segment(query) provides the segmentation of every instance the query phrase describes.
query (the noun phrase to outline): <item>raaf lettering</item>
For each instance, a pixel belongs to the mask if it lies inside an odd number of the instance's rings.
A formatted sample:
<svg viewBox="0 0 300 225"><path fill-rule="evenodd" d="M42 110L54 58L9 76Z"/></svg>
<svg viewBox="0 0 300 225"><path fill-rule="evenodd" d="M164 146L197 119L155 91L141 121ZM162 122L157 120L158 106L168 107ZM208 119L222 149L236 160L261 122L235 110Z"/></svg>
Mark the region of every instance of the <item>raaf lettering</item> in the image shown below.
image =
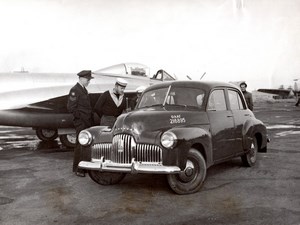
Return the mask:
<svg viewBox="0 0 300 225"><path fill-rule="evenodd" d="M174 124L185 123L186 121L186 119L181 117L181 115L171 115L170 122L170 124Z"/></svg>

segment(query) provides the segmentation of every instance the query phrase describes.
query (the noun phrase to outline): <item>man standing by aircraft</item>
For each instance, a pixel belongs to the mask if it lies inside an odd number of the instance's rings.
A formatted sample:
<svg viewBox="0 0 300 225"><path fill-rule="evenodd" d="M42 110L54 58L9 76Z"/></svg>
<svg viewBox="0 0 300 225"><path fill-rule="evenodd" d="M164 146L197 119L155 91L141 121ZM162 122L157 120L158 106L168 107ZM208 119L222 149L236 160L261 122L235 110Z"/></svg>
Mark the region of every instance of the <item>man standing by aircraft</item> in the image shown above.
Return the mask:
<svg viewBox="0 0 300 225"><path fill-rule="evenodd" d="M252 111L253 111L253 102L252 95L251 93L246 91L247 85L245 82L243 82L240 84L240 88L244 95L245 99L247 103L248 108Z"/></svg>
<svg viewBox="0 0 300 225"><path fill-rule="evenodd" d="M79 76L79 80L77 84L73 87L71 89L69 93L68 101L67 106L69 112L73 114L73 123L76 130L76 146L74 150L73 167L73 172L75 172L77 176L85 177L85 172L78 168L78 164L81 160L82 156L80 144L78 142L78 136L80 132L84 129L91 127L93 124L93 112L88 92L86 88L89 84L91 79L93 79L92 74L90 70L84 70L76 74Z"/></svg>
<svg viewBox="0 0 300 225"><path fill-rule="evenodd" d="M119 77L116 81L115 86L112 91L107 91L102 94L95 105L95 111L101 120L100 125L112 127L117 117L125 111L127 106L126 105L126 100L124 95L124 91L127 85L127 81Z"/></svg>

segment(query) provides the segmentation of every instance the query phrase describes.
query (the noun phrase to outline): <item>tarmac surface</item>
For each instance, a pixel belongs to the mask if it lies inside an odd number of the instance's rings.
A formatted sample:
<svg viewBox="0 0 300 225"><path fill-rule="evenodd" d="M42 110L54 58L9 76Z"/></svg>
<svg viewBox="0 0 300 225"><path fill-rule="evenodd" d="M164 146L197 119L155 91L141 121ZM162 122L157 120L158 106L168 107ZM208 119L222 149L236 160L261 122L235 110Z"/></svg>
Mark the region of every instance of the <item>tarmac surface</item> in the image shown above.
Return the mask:
<svg viewBox="0 0 300 225"><path fill-rule="evenodd" d="M55 224L167 224L173 225L192 224L210 224L283 225L300 225L300 107L294 107L294 102L273 102L255 103L255 116L266 124L271 141L268 145L268 153L259 153L257 164L251 168L243 167L239 158L209 168L205 183L201 191L194 194L181 196L172 192L164 175L128 175L120 184L109 186L101 186L92 181L88 176L83 178L75 176L72 172L72 164L73 150L62 147L59 141L45 143L38 140L33 130L28 128L6 127L0 127L0 225Z"/></svg>

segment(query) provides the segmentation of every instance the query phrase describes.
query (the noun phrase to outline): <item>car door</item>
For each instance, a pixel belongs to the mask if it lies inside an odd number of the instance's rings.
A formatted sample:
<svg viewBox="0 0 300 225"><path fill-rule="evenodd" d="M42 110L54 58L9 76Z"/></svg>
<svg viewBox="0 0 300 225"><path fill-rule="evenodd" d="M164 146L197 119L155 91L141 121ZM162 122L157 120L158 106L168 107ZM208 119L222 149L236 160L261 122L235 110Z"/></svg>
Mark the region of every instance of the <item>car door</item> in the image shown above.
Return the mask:
<svg viewBox="0 0 300 225"><path fill-rule="evenodd" d="M237 153L243 151L243 128L246 121L251 118L252 114L252 112L246 107L246 103L240 92L237 90L232 89L228 89L228 96L230 108L232 112L234 120L235 126L235 134L237 143L236 144L236 151Z"/></svg>
<svg viewBox="0 0 300 225"><path fill-rule="evenodd" d="M233 118L232 111L228 109L226 102L225 93L225 89L214 89L210 94L208 100L206 109L210 123L210 131L212 135L213 157L214 161L219 161L226 158L231 156L234 151L232 148L235 143L234 121Z"/></svg>

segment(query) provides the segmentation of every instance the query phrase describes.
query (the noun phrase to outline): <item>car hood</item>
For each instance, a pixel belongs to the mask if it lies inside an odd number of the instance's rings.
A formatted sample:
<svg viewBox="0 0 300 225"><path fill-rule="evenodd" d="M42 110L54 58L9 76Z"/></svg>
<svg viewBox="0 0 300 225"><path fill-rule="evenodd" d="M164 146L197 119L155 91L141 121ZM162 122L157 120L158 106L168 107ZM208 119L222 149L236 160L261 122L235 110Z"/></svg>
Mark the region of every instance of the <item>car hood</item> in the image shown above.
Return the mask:
<svg viewBox="0 0 300 225"><path fill-rule="evenodd" d="M152 143L156 138L160 138L161 133L165 131L174 127L180 127L201 125L208 124L208 119L206 113L203 111L169 110L162 108L160 109L149 108L133 111L119 116L115 124L113 134L123 133L132 134L137 142L145 142Z"/></svg>

